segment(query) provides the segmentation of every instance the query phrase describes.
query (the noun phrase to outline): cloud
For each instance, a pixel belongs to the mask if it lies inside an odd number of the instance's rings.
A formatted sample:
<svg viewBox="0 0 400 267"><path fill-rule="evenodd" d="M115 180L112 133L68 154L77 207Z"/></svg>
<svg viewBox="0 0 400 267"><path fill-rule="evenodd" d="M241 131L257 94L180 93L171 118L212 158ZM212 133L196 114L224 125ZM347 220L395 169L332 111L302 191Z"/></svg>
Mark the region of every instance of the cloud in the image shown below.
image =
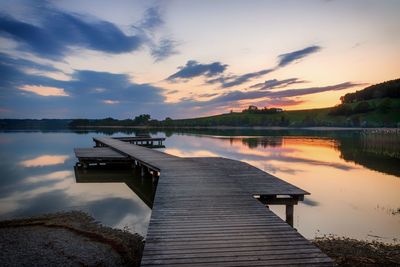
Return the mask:
<svg viewBox="0 0 400 267"><path fill-rule="evenodd" d="M112 100L108 99L106 100L101 101L103 102L103 103L111 105L118 104L121 102L117 100Z"/></svg>
<svg viewBox="0 0 400 267"><path fill-rule="evenodd" d="M230 104L235 103L238 101L250 100L254 100L261 99L260 103L265 101L265 103L269 102L269 104L263 104L266 105L292 105L299 104L301 100L292 100L287 97L299 96L323 92L329 91L333 91L342 90L361 85L356 83L349 82L345 82L340 84L328 86L321 87L317 87L298 89L293 89L281 91L264 91L260 90L248 91L242 91L238 90L229 92L218 96L207 101L201 101L197 102L197 105L202 106L208 106L206 105L214 106Z"/></svg>
<svg viewBox="0 0 400 267"><path fill-rule="evenodd" d="M250 86L250 88L259 88L259 90L273 89L277 89L286 87L289 85L303 83L307 82L306 81L300 80L297 78L290 78L288 79L280 80L274 79L268 80L263 83L260 83Z"/></svg>
<svg viewBox="0 0 400 267"><path fill-rule="evenodd" d="M167 78L169 80L173 80L177 78L181 78L188 79L204 75L205 76L214 78L206 80L206 84L221 84L221 88L228 88L240 85L252 80L263 76L289 64L294 61L298 60L318 51L322 48L318 46L311 46L300 50L280 55L279 57L279 62L277 66L273 68L263 69L258 71L237 75L231 75L215 77L216 75L221 74L225 71L228 65L218 62L212 63L220 65L219 71L209 72L206 70L213 64L199 64L196 60L191 60L187 62L186 66L180 67L181 70ZM302 83L298 80L287 80L276 86L292 83ZM267 89L269 85L267 80L264 89ZM263 87L262 84L257 84L253 87ZM270 83L280 81L273 80L269 80Z"/></svg>
<svg viewBox="0 0 400 267"><path fill-rule="evenodd" d="M162 37L158 43L154 41L153 32L164 23L158 7L152 7L146 10L144 16L137 26L132 26L136 33L130 35L125 33L116 25L110 22L95 18L81 15L76 13L69 13L53 8L48 3L37 8L36 23L29 23L4 14L0 13L0 37L10 38L18 43L18 50L32 53L41 57L53 59L61 59L70 53L76 48L88 49L113 54L117 54L137 51L145 46L150 47L151 55L158 61L162 60L176 53L176 43L172 40L168 38Z"/></svg>
<svg viewBox="0 0 400 267"><path fill-rule="evenodd" d="M19 118L28 116L32 118L71 118L84 116L90 118L114 117L119 118L131 117L137 114L148 113L150 109L154 117L163 116L167 113L174 114L175 107L165 104L164 89L148 84L139 84L132 81L129 75L85 70L76 70L71 74L71 80L59 80L23 71L24 66L18 65L18 61L7 60L7 65L0 61L0 71L2 79L0 79L0 97L2 101L1 108L10 112L3 115L13 118ZM22 89L31 92L22 94ZM68 97L54 97L56 96L68 95Z"/></svg>
<svg viewBox="0 0 400 267"><path fill-rule="evenodd" d="M279 67L283 67L297 60L299 60L313 53L317 52L321 50L321 46L317 46L313 45L315 46L310 46L303 49L288 53L280 55L279 56L279 61L278 65Z"/></svg>
<svg viewBox="0 0 400 267"><path fill-rule="evenodd" d="M304 100L295 99L285 98L277 98L273 99L268 99L251 103L254 105L264 107L272 107L270 106L282 107L293 106L301 104L305 102Z"/></svg>
<svg viewBox="0 0 400 267"><path fill-rule="evenodd" d="M16 58L8 56L7 54L3 53L0 52L0 61L2 64L11 65L15 65L23 67L25 69L34 69L42 71L54 72L59 71L59 70L50 65L41 64L30 60L20 58Z"/></svg>
<svg viewBox="0 0 400 267"><path fill-rule="evenodd" d="M176 49L176 42L172 40L168 39L162 39L159 43L158 45L154 46L151 50L151 54L155 59L156 63L158 61L161 61L175 54L178 54L178 51Z"/></svg>
<svg viewBox="0 0 400 267"><path fill-rule="evenodd" d="M299 96L318 93L329 91L336 91L343 90L362 85L364 85L364 84L348 82L344 82L339 84L327 86L320 87L316 87L297 89L291 89L280 91L273 92L269 91L265 91L266 96L274 98L288 97Z"/></svg>
<svg viewBox="0 0 400 267"><path fill-rule="evenodd" d="M186 64L187 65L179 67L179 71L169 76L167 79L168 80L172 81L178 79L188 79L200 76L212 77L213 76L223 73L226 69L228 65L223 64L219 62L215 62L208 64L199 64L197 61L193 60L189 60Z"/></svg>
<svg viewBox="0 0 400 267"><path fill-rule="evenodd" d="M146 10L144 15L143 18L139 24L139 29L152 30L162 25L164 22L160 13L160 9L157 5L156 7L151 7Z"/></svg>
<svg viewBox="0 0 400 267"><path fill-rule="evenodd" d="M207 81L207 83L213 83L220 82L222 87L225 88L229 88L231 87L240 85L251 80L251 79L258 78L269 73L273 71L275 69L265 69L255 72L253 72L240 75L231 76L225 77L221 77Z"/></svg>
<svg viewBox="0 0 400 267"><path fill-rule="evenodd" d="M144 41L140 35L136 35L129 36L125 34L115 25L109 22L101 20L86 21L80 17L57 10L49 10L45 8L43 11L43 15L40 19L40 25L35 25L20 21L4 14L0 15L0 35L11 38L19 43L19 49L30 52L43 57L55 59L61 58L71 51L71 47L80 47L110 53L121 53L133 51L139 49Z"/></svg>
<svg viewBox="0 0 400 267"><path fill-rule="evenodd" d="M69 96L64 90L63 88L59 88L46 86L26 85L23 86L18 88L21 90L34 93L41 96Z"/></svg>

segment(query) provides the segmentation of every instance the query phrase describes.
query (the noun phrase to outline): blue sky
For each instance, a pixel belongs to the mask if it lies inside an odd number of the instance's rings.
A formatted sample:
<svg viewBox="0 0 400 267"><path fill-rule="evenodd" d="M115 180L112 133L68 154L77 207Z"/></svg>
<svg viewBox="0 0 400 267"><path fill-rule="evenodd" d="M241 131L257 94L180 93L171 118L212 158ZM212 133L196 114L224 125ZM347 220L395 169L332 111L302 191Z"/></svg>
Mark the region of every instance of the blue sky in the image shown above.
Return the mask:
<svg viewBox="0 0 400 267"><path fill-rule="evenodd" d="M251 104L288 109L319 108L338 104L340 95L360 89L368 85L399 77L400 61L399 1L360 0L356 1L325 0L305 1L77 1L51 1L5 0L0 2L0 118L102 118L107 117L130 118L146 112L156 119L194 117L228 112L232 109L238 111Z"/></svg>

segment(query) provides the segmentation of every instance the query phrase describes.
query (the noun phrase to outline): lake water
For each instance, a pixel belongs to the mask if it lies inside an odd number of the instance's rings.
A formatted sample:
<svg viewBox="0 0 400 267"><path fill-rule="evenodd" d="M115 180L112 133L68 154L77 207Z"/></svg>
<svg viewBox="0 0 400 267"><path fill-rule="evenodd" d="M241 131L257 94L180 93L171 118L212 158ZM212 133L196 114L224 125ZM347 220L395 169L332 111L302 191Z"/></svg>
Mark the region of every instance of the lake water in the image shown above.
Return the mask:
<svg viewBox="0 0 400 267"><path fill-rule="evenodd" d="M376 133L366 134L358 131L320 131L210 130L191 132L151 132L151 136L166 136L164 152L185 157L207 157L220 156L244 161L312 193L295 207L294 226L303 235L308 238L330 234L361 239L376 239L386 242L398 242L400 236L400 133ZM28 216L51 212L74 210L82 210L88 212L103 224L139 233L145 235L151 212L145 197L152 193L152 182L134 174L132 170L89 170L75 177L74 166L76 162L73 152L74 147L93 147L92 137L104 134L118 136L136 133L132 132L107 131L109 132L0 132L0 219ZM270 206L270 208L284 219L284 206Z"/></svg>

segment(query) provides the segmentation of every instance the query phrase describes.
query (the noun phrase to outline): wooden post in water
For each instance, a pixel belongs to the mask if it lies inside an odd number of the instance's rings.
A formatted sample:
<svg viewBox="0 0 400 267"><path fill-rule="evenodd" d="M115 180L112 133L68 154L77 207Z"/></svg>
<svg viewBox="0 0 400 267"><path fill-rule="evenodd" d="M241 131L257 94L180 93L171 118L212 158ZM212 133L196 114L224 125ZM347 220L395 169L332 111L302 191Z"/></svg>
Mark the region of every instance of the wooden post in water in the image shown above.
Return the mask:
<svg viewBox="0 0 400 267"><path fill-rule="evenodd" d="M294 210L294 206L293 204L289 204L287 205L286 206L286 221L289 225L293 227L293 220Z"/></svg>
<svg viewBox="0 0 400 267"><path fill-rule="evenodd" d="M145 171L144 167L145 169L145 166L143 165L140 166L141 170L141 177L144 177Z"/></svg>

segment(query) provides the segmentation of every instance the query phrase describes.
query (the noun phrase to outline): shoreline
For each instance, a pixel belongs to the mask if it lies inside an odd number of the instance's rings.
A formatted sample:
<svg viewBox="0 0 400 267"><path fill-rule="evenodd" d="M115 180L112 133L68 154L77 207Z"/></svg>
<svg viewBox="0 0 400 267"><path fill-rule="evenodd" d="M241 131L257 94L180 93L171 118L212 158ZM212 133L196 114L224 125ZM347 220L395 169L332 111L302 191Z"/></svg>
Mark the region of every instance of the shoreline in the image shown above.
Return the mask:
<svg viewBox="0 0 400 267"><path fill-rule="evenodd" d="M0 255L0 262L6 266L28 266L33 264L35 266L68 266L72 265L91 266L139 266L144 243L143 237L137 234L133 234L125 231L104 226L94 220L94 218L83 212L77 211L69 211L42 215L20 219L13 219L0 221L0 245L2 252Z"/></svg>
<svg viewBox="0 0 400 267"><path fill-rule="evenodd" d="M291 127L269 126L152 126L148 125L136 126L112 125L114 126L106 125L97 125L95 126L56 127L55 128L37 127L26 127L20 128L8 127L0 128L0 132L13 132L36 131L52 131L56 132L60 131L65 132L70 132L89 131L103 129L109 129L113 130L124 129L153 130L165 131L194 130L258 130L281 131L319 131L323 132L328 131L360 131L368 133L371 132L380 133L378 132L387 133L400 133L400 127L351 127L329 126L307 127Z"/></svg>
<svg viewBox="0 0 400 267"><path fill-rule="evenodd" d="M0 245L3 253L0 253L0 260L3 264L15 266L27 263L37 265L56 265L65 264L69 265L78 264L85 266L139 266L145 240L140 235L121 230L103 226L88 214L78 211L70 211L43 215L22 219L15 219L0 221ZM400 266L400 244L389 244L377 241L366 241L330 235L309 240L335 261L340 266Z"/></svg>
<svg viewBox="0 0 400 267"><path fill-rule="evenodd" d="M169 126L171 127L166 126L162 127L154 126L110 126L104 125L102 126L80 126L68 129L74 130L78 130L85 129L85 130L106 128L109 129L165 129L169 130L184 129L207 129L230 130L241 130L239 129L248 130L303 130L328 131L344 131L349 130L360 131L364 130L379 131L389 131L400 132L400 128L390 127L337 127L333 126L331 127L327 126L313 127L294 127L256 126L183 126L179 127Z"/></svg>

